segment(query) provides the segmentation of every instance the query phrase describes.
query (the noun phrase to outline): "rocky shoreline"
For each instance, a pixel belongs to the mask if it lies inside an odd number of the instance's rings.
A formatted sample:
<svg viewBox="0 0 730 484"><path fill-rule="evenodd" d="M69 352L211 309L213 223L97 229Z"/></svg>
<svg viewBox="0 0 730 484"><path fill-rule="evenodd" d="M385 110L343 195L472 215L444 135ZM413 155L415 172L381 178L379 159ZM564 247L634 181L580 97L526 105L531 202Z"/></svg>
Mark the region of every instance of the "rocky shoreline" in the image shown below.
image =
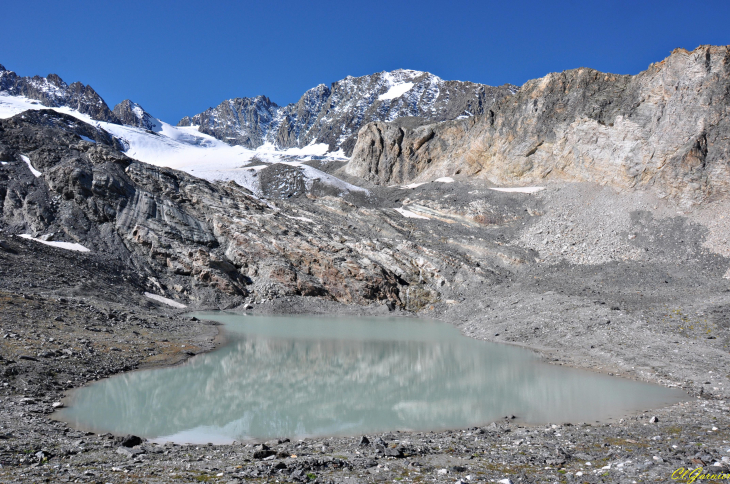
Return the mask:
<svg viewBox="0 0 730 484"><path fill-rule="evenodd" d="M54 407L70 389L122 371L180 363L193 354L214 349L218 332L215 326L183 316L161 304L146 308L123 308L92 297L52 297L2 291L0 322L3 334L3 376L0 440L0 475L4 482L387 482L395 480L419 482L578 482L637 482L669 479L674 470L702 467L710 473L728 472L730 456L728 407L724 396L686 388L694 395L685 402L624 417L617 422L530 425L508 418L483 427L432 432L391 432L379 435L319 438L290 441L285 435L276 441L235 443L231 445L160 445L118 436L79 431L53 419ZM305 312L365 314L384 314L382 306L354 307L303 298L299 300L278 299L254 305L257 313L286 313L295 305ZM438 319L453 319L453 308L434 308ZM461 325L463 330L476 324L472 321ZM19 322L33 320L32 328ZM579 366L570 360L557 363Z"/></svg>

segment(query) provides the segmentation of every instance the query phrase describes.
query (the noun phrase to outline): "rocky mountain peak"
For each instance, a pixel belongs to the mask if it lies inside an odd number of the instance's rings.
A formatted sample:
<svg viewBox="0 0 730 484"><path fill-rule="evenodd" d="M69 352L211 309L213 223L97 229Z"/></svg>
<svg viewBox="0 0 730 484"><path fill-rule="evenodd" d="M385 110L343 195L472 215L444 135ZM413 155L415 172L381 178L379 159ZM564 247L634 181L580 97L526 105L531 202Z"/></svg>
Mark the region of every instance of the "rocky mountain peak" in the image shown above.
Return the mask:
<svg viewBox="0 0 730 484"><path fill-rule="evenodd" d="M178 126L197 126L200 132L213 136L231 145L240 145L250 147L257 147L264 144L266 135L279 107L263 94L252 98L235 98L224 101L214 108L209 108L203 112L191 117L185 117L178 122Z"/></svg>
<svg viewBox="0 0 730 484"><path fill-rule="evenodd" d="M51 84L55 86L60 88L67 87L66 83L56 74L51 73L46 77L46 81ZM36 80L37 76L33 78ZM40 81L43 78L39 78Z"/></svg>
<svg viewBox="0 0 730 484"><path fill-rule="evenodd" d="M157 132L162 128L159 120L155 118L147 112L138 104L127 99L116 105L113 110L114 115L120 120L122 124L138 127L151 131Z"/></svg>
<svg viewBox="0 0 730 484"><path fill-rule="evenodd" d="M85 85L79 82L75 82L70 85L66 84L57 74L50 74L45 78L40 76L28 77L20 77L14 72L3 68L0 72L0 92L5 92L14 96L22 96L38 101L43 105L49 107L69 107L89 116L93 119L119 124L120 122L104 101L91 86Z"/></svg>

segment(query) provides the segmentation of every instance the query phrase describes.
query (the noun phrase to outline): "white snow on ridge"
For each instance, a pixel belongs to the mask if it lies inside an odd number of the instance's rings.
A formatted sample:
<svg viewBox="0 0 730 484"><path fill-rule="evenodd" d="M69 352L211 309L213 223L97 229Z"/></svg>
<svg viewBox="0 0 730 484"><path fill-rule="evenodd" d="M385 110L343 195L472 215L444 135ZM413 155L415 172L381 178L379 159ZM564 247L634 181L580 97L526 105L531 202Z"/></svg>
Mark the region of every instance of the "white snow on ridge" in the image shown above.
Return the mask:
<svg viewBox="0 0 730 484"><path fill-rule="evenodd" d="M343 161L348 159L341 150L333 153L327 153L328 145L323 143L279 151L270 143L253 150L239 146L231 146L213 137L197 131L197 127L177 127L158 120L155 135L140 128L97 121L68 107L48 108L31 99L0 93L0 118L8 118L28 110L51 109L74 117L87 123L105 130L122 141L128 147L125 153L132 158L149 164L177 169L210 181L233 181L260 196L259 184L256 171L247 166L254 158L266 164L281 163L301 167L310 188L315 180L335 186L343 191L368 191L302 163L315 157ZM29 159L23 158L36 176L42 175L31 166ZM88 141L95 141L81 137Z"/></svg>
<svg viewBox="0 0 730 484"><path fill-rule="evenodd" d="M31 163L29 158L25 155L21 155L21 159L27 164L30 170L36 178L42 176L42 173L34 168Z"/></svg>
<svg viewBox="0 0 730 484"><path fill-rule="evenodd" d="M171 299L167 298L147 292L143 293L146 297L157 301L175 308L182 309L187 307L187 306Z"/></svg>
<svg viewBox="0 0 730 484"><path fill-rule="evenodd" d="M519 193L534 193L545 189L545 187L517 187L503 188L491 187L488 189L492 190L504 192Z"/></svg>
<svg viewBox="0 0 730 484"><path fill-rule="evenodd" d="M406 82L408 83L404 83L391 86L389 90L385 93L380 95L377 100L389 100L397 98L401 96L411 89L415 84L411 82Z"/></svg>
<svg viewBox="0 0 730 484"><path fill-rule="evenodd" d="M20 234L19 236L24 239L31 240L47 245L63 249L80 252L90 252L90 250L84 246L80 244L76 243L63 242L53 241L49 241L38 238L34 238L29 234Z"/></svg>
<svg viewBox="0 0 730 484"><path fill-rule="evenodd" d="M404 208L396 208L394 210L401 214L403 217L407 218L420 219L424 219L428 220L430 218L413 212Z"/></svg>

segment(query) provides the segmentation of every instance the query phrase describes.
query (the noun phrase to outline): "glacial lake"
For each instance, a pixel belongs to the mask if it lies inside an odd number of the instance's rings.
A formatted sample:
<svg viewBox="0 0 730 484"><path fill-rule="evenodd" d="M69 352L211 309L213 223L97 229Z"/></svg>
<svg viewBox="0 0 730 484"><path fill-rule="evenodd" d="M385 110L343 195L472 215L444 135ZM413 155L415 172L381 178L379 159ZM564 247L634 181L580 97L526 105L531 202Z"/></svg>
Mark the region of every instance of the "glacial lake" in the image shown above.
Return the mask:
<svg viewBox="0 0 730 484"><path fill-rule="evenodd" d="M235 440L370 434L398 430L422 431L479 426L514 414L521 422L534 423L592 422L687 400L687 395L679 390L548 364L528 350L470 339L446 323L419 319L303 316L256 316L211 312L194 314L199 318L223 322L228 343L213 352L196 356L180 366L127 373L102 380L74 391L67 406L54 416L84 430L122 434L134 434L162 442L195 443L229 443Z"/></svg>

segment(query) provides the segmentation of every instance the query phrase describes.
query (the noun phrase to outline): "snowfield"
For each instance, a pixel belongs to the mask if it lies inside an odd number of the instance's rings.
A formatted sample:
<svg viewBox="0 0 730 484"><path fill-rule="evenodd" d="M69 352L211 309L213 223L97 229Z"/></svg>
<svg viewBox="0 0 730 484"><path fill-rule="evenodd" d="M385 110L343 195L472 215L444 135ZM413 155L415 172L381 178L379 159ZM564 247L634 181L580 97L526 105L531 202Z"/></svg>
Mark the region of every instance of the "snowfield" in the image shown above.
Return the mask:
<svg viewBox="0 0 730 484"><path fill-rule="evenodd" d="M261 194L256 172L269 164L282 163L299 167L307 180L308 188L316 180L336 187L342 191L368 191L302 163L316 158L329 160L348 161L342 151L328 153L328 144L314 144L301 148L278 150L271 144L266 144L254 150L238 146L231 146L213 137L197 131L197 126L177 127L156 119L155 131L151 133L143 129L93 120L87 115L66 107L48 108L33 100L23 97L9 96L5 93L0 93L0 118L5 119L27 110L53 109L105 130L122 141L127 148L125 154L134 159L157 166L173 168L210 181L234 181L257 195ZM22 157L36 177L41 175L31 164L29 158ZM253 160L257 166L248 166Z"/></svg>
<svg viewBox="0 0 730 484"><path fill-rule="evenodd" d="M147 292L143 294L148 298L170 306L178 309L182 309L187 307L187 306L171 299L161 296Z"/></svg>

